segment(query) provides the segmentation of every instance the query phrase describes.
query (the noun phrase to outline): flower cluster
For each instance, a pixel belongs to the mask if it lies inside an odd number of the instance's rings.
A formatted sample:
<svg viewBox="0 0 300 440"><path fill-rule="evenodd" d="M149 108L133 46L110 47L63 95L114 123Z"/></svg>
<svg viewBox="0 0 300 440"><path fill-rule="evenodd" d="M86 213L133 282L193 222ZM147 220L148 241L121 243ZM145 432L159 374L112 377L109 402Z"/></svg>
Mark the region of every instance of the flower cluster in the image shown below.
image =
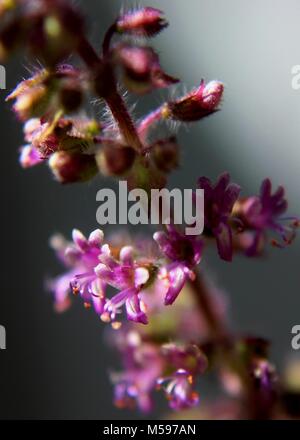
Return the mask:
<svg viewBox="0 0 300 440"><path fill-rule="evenodd" d="M222 98L223 84L213 81L206 85L202 81L200 87L175 101L167 102L134 124L116 85L118 78L129 91L139 94L150 92L158 88L165 88L180 81L165 72L160 65L159 57L152 47L146 45L141 36L154 36L168 25L161 11L148 7L130 11L119 17L109 30L104 40L102 57L97 55L85 38L83 20L68 3L62 0L13 2L12 10L0 34L0 47L8 53L13 49L6 46L6 34L10 35L17 19L19 32L14 32L15 46L25 45L37 56L42 53L45 67L36 69L31 78L22 81L8 97L7 101L14 101L13 108L18 118L23 121L26 145L21 150L21 164L26 167L48 160L55 177L63 184L91 179L98 172L128 179L130 187L142 187L149 191L153 187L164 187L168 173L178 165L177 143L174 137L148 141L148 134L153 125L160 120L172 119L187 122L198 120L215 112ZM103 99L117 125L108 120L96 121L84 115L84 104L89 96ZM65 63L64 59L73 52L83 59L85 65L80 67ZM69 37L76 28L76 38ZM41 41L41 47L36 47L36 41ZM28 22L32 31L27 32Z"/></svg>
<svg viewBox="0 0 300 440"><path fill-rule="evenodd" d="M71 302L71 293L80 297L87 309L92 307L103 323L111 323L110 343L120 353L124 369L110 375L115 388L115 404L119 407L137 407L147 412L153 407L153 391L162 389L172 410L184 410L198 405L197 379L209 367L216 370L223 388L235 401L226 401L226 414L234 418L275 418L279 408L288 416L299 416L296 405L291 404L291 395L299 400L299 378L299 369L294 369L285 383L281 383L269 358L266 341L258 338L237 336L228 328L225 303L219 291L203 276L204 268L202 261L209 246L214 245L221 259L230 262L237 253L257 258L265 251L268 241L280 249L293 241L299 222L297 217L286 217L287 203L283 186L273 191L269 178L263 181L258 195L243 196L241 186L231 182L229 173L223 173L215 183L205 176L198 178L197 187L204 190L204 230L202 236L188 236L172 224L154 233L153 238L130 238L123 233L106 238L101 230L94 230L87 238L79 230L74 230L72 243L57 235L51 239L51 244L66 269L65 273L49 282L49 289L53 292L56 311L67 310ZM173 134L164 138L155 135L158 122L190 123L201 120L218 112L225 86L219 81L204 82L183 96L166 100L160 106L138 120L134 120L120 91L119 83L128 91L138 96L179 83L178 79L164 71L157 53L148 41L168 26L162 11L155 8L141 7L126 11L116 18L105 34L100 55L87 39L85 20L75 7L66 0L0 0L0 60L6 60L14 51L23 47L43 63L6 98L12 102L15 115L24 125L25 144L20 151L20 163L25 169L46 161L58 182L67 183L87 181L99 173L127 180L130 187L149 190L166 187L168 175L179 165L179 147ZM106 116L98 119L90 117L85 105L92 98L97 105L104 107ZM206 408L206 413L214 417L225 417L224 409L213 406Z"/></svg>
<svg viewBox="0 0 300 440"><path fill-rule="evenodd" d="M197 376L203 374L207 367L207 358L196 345L168 344L161 345L149 341L131 327L122 330L115 340L116 347L121 353L125 370L119 373L112 373L112 379L115 385L115 403L119 408L137 406L143 411L148 411L152 409L153 405L152 395L153 391L163 389L171 409L179 410L196 406L199 401L199 396L195 386Z"/></svg>

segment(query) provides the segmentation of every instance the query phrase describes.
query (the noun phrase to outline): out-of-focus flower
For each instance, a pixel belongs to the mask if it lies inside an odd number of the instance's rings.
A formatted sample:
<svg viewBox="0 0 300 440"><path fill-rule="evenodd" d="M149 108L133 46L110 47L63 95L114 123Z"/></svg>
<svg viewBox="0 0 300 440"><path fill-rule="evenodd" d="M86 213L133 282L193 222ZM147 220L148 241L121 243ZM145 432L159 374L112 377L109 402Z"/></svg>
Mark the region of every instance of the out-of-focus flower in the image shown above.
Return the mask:
<svg viewBox="0 0 300 440"><path fill-rule="evenodd" d="M30 51L34 56L42 60L48 65L53 66L69 56L77 49L80 39L83 36L84 24L83 18L73 5L68 2L59 0L45 1L28 0L24 1L2 0L0 7L0 13L5 14L8 10L17 9L15 15L13 10L11 16L0 31L0 56L7 57L15 49L19 47L24 47ZM14 8L19 5L21 8Z"/></svg>
<svg viewBox="0 0 300 440"><path fill-rule="evenodd" d="M47 112L48 106L50 99L50 94L47 88L46 82L48 81L50 74L45 68L35 73L31 79L24 80L19 84L13 92L8 95L5 101L15 100L13 107L13 109L19 118L24 121L36 116L41 116Z"/></svg>
<svg viewBox="0 0 300 440"><path fill-rule="evenodd" d="M259 418L264 419L269 419L272 415L273 409L277 399L278 395L278 377L276 371L274 367L268 360L264 359L257 358L252 361L251 369L251 373L253 384L253 408L255 408L255 412Z"/></svg>
<svg viewBox="0 0 300 440"><path fill-rule="evenodd" d="M165 104L162 111L162 115L165 119L169 118L183 122L190 122L199 120L216 112L220 103L223 93L224 87L222 83L217 81L212 81L205 85L203 80L197 89L193 90L186 95L174 101L171 101Z"/></svg>
<svg viewBox="0 0 300 440"><path fill-rule="evenodd" d="M156 141L154 144L149 147L150 153L152 157L154 162L158 169L165 173L169 173L175 169L179 166L179 147L175 137L174 136L170 137L171 138Z"/></svg>
<svg viewBox="0 0 300 440"><path fill-rule="evenodd" d="M161 68L158 56L151 47L133 46L122 44L114 49L114 52L116 60L123 68L125 84L129 90L138 93L146 93L154 89L168 87L173 84L178 82L179 80L168 75Z"/></svg>
<svg viewBox="0 0 300 440"><path fill-rule="evenodd" d="M138 332L130 329L125 331L121 330L117 334L115 343L122 356L124 370L119 373L112 373L111 378L115 386L115 405L120 408L128 407L131 408L137 405L140 410L144 412L150 411L153 407L152 394L155 389L157 379L163 371L164 362L159 350L159 346L143 340Z"/></svg>
<svg viewBox="0 0 300 440"><path fill-rule="evenodd" d="M158 385L161 386L165 383L165 392L171 408L175 410L180 410L193 407L199 404L199 397L198 393L194 389L194 380L192 376L187 371L183 369L178 369L172 376L158 380Z"/></svg>
<svg viewBox="0 0 300 440"><path fill-rule="evenodd" d="M28 168L36 165L44 161L40 154L38 150L32 145L26 145L22 147L21 146L19 161L22 167L24 168Z"/></svg>
<svg viewBox="0 0 300 440"><path fill-rule="evenodd" d="M258 359L254 361L253 366L253 374L254 382L255 380L257 386L265 391L270 391L273 389L274 385L276 382L277 378L274 367L267 361L264 359Z"/></svg>
<svg viewBox="0 0 300 440"><path fill-rule="evenodd" d="M177 370L180 368L187 370L192 375L203 374L206 369L208 365L207 359L203 352L194 344L183 344L169 343L163 345L161 349L162 353L165 357L167 362L171 365L173 369Z"/></svg>
<svg viewBox="0 0 300 440"><path fill-rule="evenodd" d="M55 177L60 183L67 183L82 182L87 181L94 177L98 173L98 169L95 158L94 154L87 154L75 152L61 151L57 151L50 156L49 162L49 166Z"/></svg>
<svg viewBox="0 0 300 440"><path fill-rule="evenodd" d="M86 118L59 118L52 121L41 122L40 119L35 118L29 120L24 126L24 130L25 140L31 144L40 151L42 157L45 159L49 158L55 151L83 152L82 153L91 151L94 144L95 136L99 134L101 129L99 123L92 119L90 120Z"/></svg>
<svg viewBox="0 0 300 440"><path fill-rule="evenodd" d="M102 174L112 176L121 176L129 172L134 163L136 156L136 151L131 147L124 146L118 142L105 140L102 144L101 148L97 154L97 163Z"/></svg>
<svg viewBox="0 0 300 440"><path fill-rule="evenodd" d="M129 11L122 15L118 18L116 24L116 28L117 32L130 34L134 36L151 37L157 34L161 31L168 26L168 24L163 16L163 12L155 8L149 7L144 7Z"/></svg>
<svg viewBox="0 0 300 440"><path fill-rule="evenodd" d="M208 178L204 177L200 177L198 180L198 187L204 190L204 206L205 225L204 234L215 237L217 244L219 254L221 258L227 261L231 261L232 259L233 248L232 239L232 231L230 223L230 218L232 210L240 192L240 187L234 183L230 183L230 177L228 173L224 173L219 178L217 182L214 186Z"/></svg>
<svg viewBox="0 0 300 440"><path fill-rule="evenodd" d="M115 385L115 402L118 407L131 407L137 404L144 412L152 409L152 399L151 395L154 390L163 388L171 407L177 410L194 406L198 403L199 397L195 390L195 383L197 375L203 374L207 366L207 359L197 346L191 345L178 345L174 343L161 345L153 342L146 335L142 336L142 334L133 328L131 324L118 332L113 339L113 344L122 355L124 371L112 374L112 380Z"/></svg>
<svg viewBox="0 0 300 440"><path fill-rule="evenodd" d="M91 179L98 171L95 155L95 147L94 142L95 136L99 134L100 130L100 126L96 121L83 118L59 118L49 122L41 122L40 119L35 118L27 121L24 127L24 133L25 139L29 144L21 149L20 160L21 165L26 168L37 164L49 159L49 165L55 176L62 183L69 183L82 181Z"/></svg>
<svg viewBox="0 0 300 440"><path fill-rule="evenodd" d="M265 179L262 183L260 190L260 195L246 198L242 198L237 201L234 206L234 216L239 219L239 227L246 234L246 238L250 234L250 241L246 240L246 255L251 256L258 255L263 248L266 237L267 230L272 230L280 235L282 241L272 240L273 245L279 247L283 247L291 243L295 237L296 229L299 225L299 220L295 217L281 217L286 211L288 206L284 189L281 185L272 195L272 185L270 179ZM241 245L243 238L243 234L241 234Z"/></svg>
<svg viewBox="0 0 300 440"><path fill-rule="evenodd" d="M177 369L174 374L168 377L160 378L157 382L159 387L164 387L165 393L167 398L169 402L170 408L174 410L180 410L193 407L199 404L199 397L198 393L194 390L194 377L187 371L183 369Z"/></svg>
<svg viewBox="0 0 300 440"><path fill-rule="evenodd" d="M77 110L81 104L85 85L82 79L80 70L65 64L57 66L54 72L46 69L41 69L34 74L31 78L21 81L15 89L6 99L6 101L14 100L13 109L20 120L26 121L31 118L38 117L42 118L46 116L48 120L59 111L67 113Z"/></svg>
<svg viewBox="0 0 300 440"><path fill-rule="evenodd" d="M193 269L201 260L203 245L202 241L194 236L188 236L180 232L172 225L167 225L167 232L161 231L155 233L154 238L163 254L171 261L170 263L162 266L159 272L159 278L165 281L167 292L165 298L165 304L169 305L173 303L182 289L186 281L194 277Z"/></svg>

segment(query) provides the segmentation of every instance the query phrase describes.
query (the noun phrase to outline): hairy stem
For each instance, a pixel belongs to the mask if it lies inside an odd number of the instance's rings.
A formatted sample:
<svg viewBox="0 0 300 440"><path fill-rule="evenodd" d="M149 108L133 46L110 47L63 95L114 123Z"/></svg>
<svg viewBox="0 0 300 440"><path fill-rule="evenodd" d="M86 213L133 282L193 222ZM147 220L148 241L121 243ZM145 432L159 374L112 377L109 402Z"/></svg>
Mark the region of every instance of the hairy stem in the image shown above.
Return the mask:
<svg viewBox="0 0 300 440"><path fill-rule="evenodd" d="M101 96L106 102L119 127L120 132L125 142L130 146L131 146L138 151L141 151L143 147L131 117L121 95L118 92L116 85L114 84L110 91L105 97ZM93 73L96 69L100 69L103 64L103 59L99 57L90 43L86 38L82 38L77 48L77 51L79 55Z"/></svg>
<svg viewBox="0 0 300 440"><path fill-rule="evenodd" d="M162 115L163 105L158 108L150 113L140 122L138 126L138 130L139 136L143 139L145 139L151 127L156 123L162 119Z"/></svg>
<svg viewBox="0 0 300 440"><path fill-rule="evenodd" d="M108 53L110 49L110 44L113 36L116 31L116 25L114 22L108 29L105 35L102 46L102 50L103 56L106 56Z"/></svg>
<svg viewBox="0 0 300 440"><path fill-rule="evenodd" d="M79 55L89 68L92 70L100 64L102 63L102 61L98 56L92 45L91 45L87 39L83 38L82 38L79 43L77 49L77 51Z"/></svg>
<svg viewBox="0 0 300 440"><path fill-rule="evenodd" d="M121 96L116 89L112 93L105 98L106 102L109 107L114 118L117 122L121 133L126 143L137 151L142 151L143 146L137 132L131 117Z"/></svg>

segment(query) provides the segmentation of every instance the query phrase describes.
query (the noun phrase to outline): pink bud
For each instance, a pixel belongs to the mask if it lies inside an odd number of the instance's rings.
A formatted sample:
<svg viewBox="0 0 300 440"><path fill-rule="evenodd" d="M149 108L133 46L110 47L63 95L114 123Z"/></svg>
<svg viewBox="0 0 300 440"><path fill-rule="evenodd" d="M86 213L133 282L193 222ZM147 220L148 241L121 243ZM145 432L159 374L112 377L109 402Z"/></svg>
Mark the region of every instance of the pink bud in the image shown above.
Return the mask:
<svg viewBox="0 0 300 440"><path fill-rule="evenodd" d="M199 120L210 115L218 110L218 106L221 100L224 88L223 84L217 81L212 81L206 85L205 85L203 80L199 87L180 99L167 103L164 109L164 117L170 118L184 122L190 122Z"/></svg>
<svg viewBox="0 0 300 440"><path fill-rule="evenodd" d="M80 153L71 153L64 151L58 151L51 156L49 161L49 165L53 173L57 180L61 183L70 183L83 181L90 180L97 172L97 168L95 158L93 155L84 154Z"/></svg>
<svg viewBox="0 0 300 440"><path fill-rule="evenodd" d="M34 146L30 145L26 145L21 148L21 150L19 160L20 163L23 168L28 168L36 165L42 162L43 160L39 152Z"/></svg>
<svg viewBox="0 0 300 440"><path fill-rule="evenodd" d="M115 55L116 61L120 63L123 67L125 80L127 88L136 93L146 93L154 89L167 87L178 82L178 80L166 74L162 69L159 62L159 57L151 47L134 46L126 45L121 45L115 49Z"/></svg>
<svg viewBox="0 0 300 440"><path fill-rule="evenodd" d="M221 100L223 93L224 89L224 85L220 82L216 81L212 81L207 84L203 90L202 94L203 106L209 110L214 110L219 104Z"/></svg>
<svg viewBox="0 0 300 440"><path fill-rule="evenodd" d="M119 176L123 175L130 170L134 162L136 157L136 153L134 149L130 147L120 145L116 143L112 144L107 143L101 149L97 156L97 163L101 172L105 175L115 176Z"/></svg>
<svg viewBox="0 0 300 440"><path fill-rule="evenodd" d="M163 29L168 26L168 24L162 15L162 11L151 7L142 8L130 11L119 17L116 23L116 27L118 32L123 33L129 33L138 36L145 36L149 37L153 36L157 34Z"/></svg>
<svg viewBox="0 0 300 440"><path fill-rule="evenodd" d="M177 168L179 164L179 147L175 137L171 137L166 139L160 140L155 142L151 148L152 156L155 164L157 168L163 172L168 173Z"/></svg>

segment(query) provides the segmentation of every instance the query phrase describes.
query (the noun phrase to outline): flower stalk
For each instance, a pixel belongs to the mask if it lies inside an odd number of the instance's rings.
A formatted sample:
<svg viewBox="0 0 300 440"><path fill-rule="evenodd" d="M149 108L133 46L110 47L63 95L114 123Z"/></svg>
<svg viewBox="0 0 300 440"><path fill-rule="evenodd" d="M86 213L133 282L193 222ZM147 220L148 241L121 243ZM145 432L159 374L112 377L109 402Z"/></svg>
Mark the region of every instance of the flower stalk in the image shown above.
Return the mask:
<svg viewBox="0 0 300 440"><path fill-rule="evenodd" d="M264 179L257 195L241 195L242 187L230 181L230 173L224 172L215 183L204 175L197 180L197 188L204 190L204 229L201 235L187 235L173 223L175 216L170 215L170 224L155 232L152 238L129 237L125 232L107 237L98 228L87 237L75 228L70 243L61 236L52 237L51 244L66 271L48 284L53 293L56 311L62 312L70 306L74 295L81 299L86 309L94 311L102 323L110 325L113 333L110 342L119 353L123 363L123 370L110 376L114 386L114 402L120 408L136 406L142 411L150 411L153 406L153 392L158 389L163 391L172 410L179 411L201 405L196 381L211 365L217 371L223 391L235 398L236 406L230 415L234 418L266 419L278 416L278 408L285 406L283 396L300 392L284 388L269 358L267 342L261 338L235 334L227 324L226 305L220 288L208 283L201 265L208 246L213 247L225 264L230 264L237 254L257 259L266 252L270 243L281 249L292 243L300 223L298 217L285 215L288 207L283 186L273 191L270 179ZM134 120L118 88L119 81L129 92L139 96L176 84L178 80L165 72L161 66L158 54L143 39L153 37L168 26L161 10L150 7L138 8L121 13L106 32L102 45L102 54L98 54L88 39L81 13L68 0L15 0L12 7L4 2L0 10L0 56L9 57L18 47L25 47L34 57L43 59L44 66L18 85L6 100L14 101L13 110L24 125L25 144L21 147L20 164L24 169L47 162L57 182L66 184L87 181L99 173L119 179L126 179L129 187L147 190L165 188L170 173L180 165L179 146L173 134L161 139L155 129L158 122L169 120L187 124L206 118L218 112L225 86L219 81L204 82L181 97L167 101L138 121ZM86 116L84 102L92 95L106 104L114 122L113 126L104 119L97 120ZM74 53L81 59L80 67L65 63ZM296 409L288 402L284 411L286 417L294 415ZM189 201L195 203L194 192ZM214 418L214 408L208 408Z"/></svg>

